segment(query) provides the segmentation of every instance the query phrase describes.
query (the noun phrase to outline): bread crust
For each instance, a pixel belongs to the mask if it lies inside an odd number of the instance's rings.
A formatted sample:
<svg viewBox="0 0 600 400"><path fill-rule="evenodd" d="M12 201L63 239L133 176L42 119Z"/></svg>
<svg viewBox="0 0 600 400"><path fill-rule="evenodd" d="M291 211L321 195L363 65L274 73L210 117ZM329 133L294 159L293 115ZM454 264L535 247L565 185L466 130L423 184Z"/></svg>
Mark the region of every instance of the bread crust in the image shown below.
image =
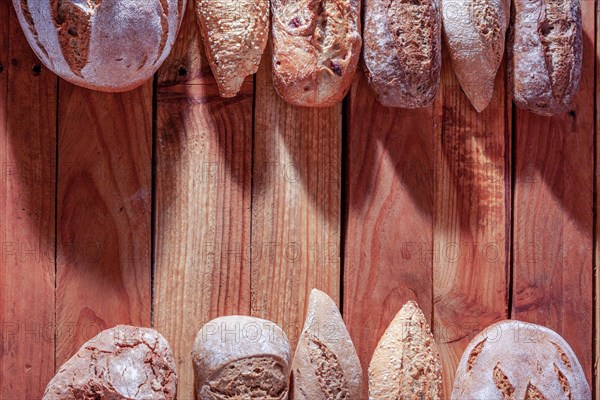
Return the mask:
<svg viewBox="0 0 600 400"><path fill-rule="evenodd" d="M257 72L268 39L269 25L269 0L196 0L196 9L203 39L205 51L222 97L234 97L239 91L245 78Z"/></svg>
<svg viewBox="0 0 600 400"><path fill-rule="evenodd" d="M273 80L275 88L282 98L292 104L311 107L324 107L331 106L341 101L348 91L354 76L362 42L360 35L360 0L272 0Z"/></svg>
<svg viewBox="0 0 600 400"><path fill-rule="evenodd" d="M43 64L62 78L77 85L100 91L119 92L133 89L152 77L169 53L175 41L185 8L185 0L12 0L21 26L30 45Z"/></svg>
<svg viewBox="0 0 600 400"><path fill-rule="evenodd" d="M565 112L570 108L574 97L579 89L582 61L582 30L580 0L567 0L560 2L553 0L515 0L514 22L510 37L509 80L514 101L518 107L541 115L550 116Z"/></svg>
<svg viewBox="0 0 600 400"><path fill-rule="evenodd" d="M441 17L439 0L414 0L410 1L390 0L365 0L364 11L365 24L363 36L364 42L363 54L367 79L383 105L392 107L417 108L429 105L433 102L440 84L441 56Z"/></svg>

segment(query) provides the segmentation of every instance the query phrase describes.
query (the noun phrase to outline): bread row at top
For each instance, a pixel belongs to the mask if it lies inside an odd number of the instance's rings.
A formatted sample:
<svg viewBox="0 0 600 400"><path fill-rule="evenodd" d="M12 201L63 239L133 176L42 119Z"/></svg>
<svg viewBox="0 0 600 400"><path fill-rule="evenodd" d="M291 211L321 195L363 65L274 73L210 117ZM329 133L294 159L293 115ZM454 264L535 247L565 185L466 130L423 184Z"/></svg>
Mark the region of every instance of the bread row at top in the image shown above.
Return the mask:
<svg viewBox="0 0 600 400"><path fill-rule="evenodd" d="M417 108L432 104L440 84L442 35L456 74L465 93L477 111L485 110L492 97L495 77L508 42L508 74L512 97L519 107L544 115L552 115L566 111L578 89L582 62L582 35L580 0L513 0L512 22L510 0L363 0L363 27L361 36L361 0L270 0L226 0L195 0L198 18L208 59L222 97L232 97L237 94L245 78L256 72L268 40L271 20L273 80L277 92L289 103L310 107L326 107L341 101L351 85L362 49L365 73L380 102L390 107ZM168 55L175 41L187 0L57 0L13 0L19 20L30 44L44 64L63 78L81 86L104 91L122 91L134 88L151 77Z"/></svg>

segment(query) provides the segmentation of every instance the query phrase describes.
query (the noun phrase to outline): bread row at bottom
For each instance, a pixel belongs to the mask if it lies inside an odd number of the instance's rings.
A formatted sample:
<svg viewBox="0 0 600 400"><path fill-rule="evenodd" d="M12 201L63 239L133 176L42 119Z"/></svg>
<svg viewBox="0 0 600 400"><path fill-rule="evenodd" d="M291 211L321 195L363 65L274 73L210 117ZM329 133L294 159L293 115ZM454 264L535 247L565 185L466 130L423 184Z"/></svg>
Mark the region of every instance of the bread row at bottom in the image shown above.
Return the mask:
<svg viewBox="0 0 600 400"><path fill-rule="evenodd" d="M293 358L289 342L284 332L274 322L247 316L225 316L210 321L197 334L192 351L196 399L208 400L239 399L352 400L363 396L363 374L359 359L336 304L324 293L315 289L310 295L306 321ZM471 342L460 359L451 399L527 399L591 399L590 389L577 357L563 338L549 328L513 320L506 320L492 325L482 331ZM89 399L127 399L144 400L177 398L177 374L173 354L165 338L153 329L121 325L102 332L84 344L78 352L64 364L46 387L44 400ZM442 376L438 350L426 319L416 303L410 301L403 306L380 339L368 369L369 400L414 399L442 399Z"/></svg>

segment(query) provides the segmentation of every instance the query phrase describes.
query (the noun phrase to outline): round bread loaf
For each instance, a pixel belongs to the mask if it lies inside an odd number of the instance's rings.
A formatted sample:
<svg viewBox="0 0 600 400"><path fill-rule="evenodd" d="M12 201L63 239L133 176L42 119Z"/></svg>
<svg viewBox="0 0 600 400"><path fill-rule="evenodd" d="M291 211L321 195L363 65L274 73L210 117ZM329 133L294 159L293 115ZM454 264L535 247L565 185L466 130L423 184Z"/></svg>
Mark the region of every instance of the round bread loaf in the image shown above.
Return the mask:
<svg viewBox="0 0 600 400"><path fill-rule="evenodd" d="M590 389L580 363L572 350L565 340L555 332L545 327L515 320L507 320L492 325L481 332L470 342L462 356L456 374L452 396L454 400L469 399L503 400L510 399L541 400L568 399L587 400L591 398Z"/></svg>
<svg viewBox="0 0 600 400"><path fill-rule="evenodd" d="M63 78L75 84L92 89L111 92L125 91L135 87L152 77L169 53L175 40L187 0L13 0L17 16L29 43L41 61L51 70Z"/></svg>
<svg viewBox="0 0 600 400"><path fill-rule="evenodd" d="M288 398L291 351L289 342L284 332L274 323L263 319L245 316L227 316L215 319L204 325L197 335L193 347L192 355L195 377L196 398L202 400L229 399L284 400Z"/></svg>

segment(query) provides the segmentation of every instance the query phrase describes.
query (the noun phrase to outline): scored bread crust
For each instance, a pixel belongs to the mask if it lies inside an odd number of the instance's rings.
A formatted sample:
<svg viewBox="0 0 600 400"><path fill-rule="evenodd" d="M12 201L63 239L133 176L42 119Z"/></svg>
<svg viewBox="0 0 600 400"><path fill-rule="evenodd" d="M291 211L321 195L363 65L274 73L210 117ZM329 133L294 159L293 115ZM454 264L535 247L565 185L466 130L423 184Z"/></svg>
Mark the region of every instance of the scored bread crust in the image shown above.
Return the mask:
<svg viewBox="0 0 600 400"><path fill-rule="evenodd" d="M196 0L196 9L201 32L207 57L216 80L222 97L233 97L238 93L245 78L257 72L268 39L269 25L269 0Z"/></svg>
<svg viewBox="0 0 600 400"><path fill-rule="evenodd" d="M369 83L377 95L379 102L386 106L408 108L424 107L432 103L440 85L441 55L441 18L439 0L415 0L411 1L389 0L364 0L364 13L365 23L363 35L364 44L363 53L366 75Z"/></svg>
<svg viewBox="0 0 600 400"><path fill-rule="evenodd" d="M493 400L516 399L534 400L547 399L589 400L591 396L590 389L582 368L574 352L565 340L555 332L545 327L516 320L506 320L491 325L478 334L469 344L461 357L456 374L452 396L452 400L471 399L486 399Z"/></svg>
<svg viewBox="0 0 600 400"><path fill-rule="evenodd" d="M12 0L20 24L31 47L43 64L62 78L77 85L100 91L117 92L133 89L152 77L168 55L175 41L185 8L186 0Z"/></svg>
<svg viewBox="0 0 600 400"><path fill-rule="evenodd" d="M510 0L442 0L442 11L444 30L444 35L454 71L465 93L476 110L481 113L489 104L493 95L495 78L504 54L505 38L510 16Z"/></svg>
<svg viewBox="0 0 600 400"><path fill-rule="evenodd" d="M276 90L283 99L292 104L313 107L324 107L331 106L341 101L348 91L354 76L362 42L360 35L360 0L271 0L272 11L273 79Z"/></svg>
<svg viewBox="0 0 600 400"><path fill-rule="evenodd" d="M514 23L511 30L509 50L510 57L509 66L509 80L515 104L520 108L547 116L555 115L566 111L571 107L573 99L579 89L582 61L582 30L580 0L567 0L560 2L549 0L515 0Z"/></svg>

